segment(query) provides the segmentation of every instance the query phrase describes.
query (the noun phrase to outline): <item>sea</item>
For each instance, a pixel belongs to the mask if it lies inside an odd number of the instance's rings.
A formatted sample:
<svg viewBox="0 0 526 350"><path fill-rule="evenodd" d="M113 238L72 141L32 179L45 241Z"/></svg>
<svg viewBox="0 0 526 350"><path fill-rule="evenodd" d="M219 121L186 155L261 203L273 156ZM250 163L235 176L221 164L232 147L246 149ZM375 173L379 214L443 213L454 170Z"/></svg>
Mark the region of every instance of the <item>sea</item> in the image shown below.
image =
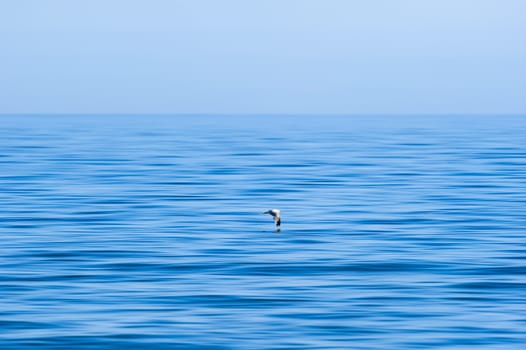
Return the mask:
<svg viewBox="0 0 526 350"><path fill-rule="evenodd" d="M480 349L495 350L526 349L526 116L486 115L357 116L331 115L1 115L0 120L0 349L204 349L213 350L242 349ZM282 222L279 230L265 210L281 209Z"/></svg>

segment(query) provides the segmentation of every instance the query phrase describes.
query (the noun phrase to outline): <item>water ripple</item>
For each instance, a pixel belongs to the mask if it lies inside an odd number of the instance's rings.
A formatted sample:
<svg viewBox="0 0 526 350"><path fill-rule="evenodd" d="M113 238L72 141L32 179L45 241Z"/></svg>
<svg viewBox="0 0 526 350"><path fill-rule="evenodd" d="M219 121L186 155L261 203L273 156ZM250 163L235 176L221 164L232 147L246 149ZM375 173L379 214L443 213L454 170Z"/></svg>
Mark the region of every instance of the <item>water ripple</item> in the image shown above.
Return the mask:
<svg viewBox="0 0 526 350"><path fill-rule="evenodd" d="M213 117L146 116L126 124L122 117L26 116L22 124L16 116L0 118L1 207L0 222L0 349L92 349L96 348L201 349L524 349L526 249L524 206L526 202L526 149L524 145L526 119L519 117L397 117L396 124L384 117L312 117L288 116L263 124L249 117L223 116L220 123ZM283 228L276 232L271 218L260 213L276 206L283 212Z"/></svg>

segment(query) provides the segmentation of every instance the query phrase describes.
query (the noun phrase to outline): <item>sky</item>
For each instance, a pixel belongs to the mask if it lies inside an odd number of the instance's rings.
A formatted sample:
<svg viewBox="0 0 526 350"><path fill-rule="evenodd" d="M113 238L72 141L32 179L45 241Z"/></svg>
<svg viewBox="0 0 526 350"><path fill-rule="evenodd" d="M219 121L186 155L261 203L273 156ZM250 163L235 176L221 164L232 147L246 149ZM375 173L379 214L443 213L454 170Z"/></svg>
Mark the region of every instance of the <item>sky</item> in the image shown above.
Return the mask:
<svg viewBox="0 0 526 350"><path fill-rule="evenodd" d="M83 1L61 0L0 0L0 114L27 113L105 113L330 114L526 114L526 0L95 0Z"/></svg>

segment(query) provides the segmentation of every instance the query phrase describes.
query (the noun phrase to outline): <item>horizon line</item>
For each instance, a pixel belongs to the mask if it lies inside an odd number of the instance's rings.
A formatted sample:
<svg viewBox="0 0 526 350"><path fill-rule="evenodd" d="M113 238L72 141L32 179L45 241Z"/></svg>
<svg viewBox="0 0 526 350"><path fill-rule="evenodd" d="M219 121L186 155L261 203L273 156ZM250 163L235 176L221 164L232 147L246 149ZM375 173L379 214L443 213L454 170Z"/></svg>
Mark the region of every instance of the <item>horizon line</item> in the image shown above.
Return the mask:
<svg viewBox="0 0 526 350"><path fill-rule="evenodd" d="M402 116L470 116L526 116L526 112L516 113L497 112L493 113L484 112L478 113L462 113L458 112L438 113L431 113L427 112L417 113L325 113L321 112L317 113L281 113L277 112L263 113L255 113L257 112L246 113L238 112L240 113L194 112L114 112L95 112L91 113L79 112L60 112L56 113L50 112L18 112L10 113L0 112L0 117L3 116L147 116L208 116L258 116L329 116L368 117L384 117L391 116L395 117Z"/></svg>

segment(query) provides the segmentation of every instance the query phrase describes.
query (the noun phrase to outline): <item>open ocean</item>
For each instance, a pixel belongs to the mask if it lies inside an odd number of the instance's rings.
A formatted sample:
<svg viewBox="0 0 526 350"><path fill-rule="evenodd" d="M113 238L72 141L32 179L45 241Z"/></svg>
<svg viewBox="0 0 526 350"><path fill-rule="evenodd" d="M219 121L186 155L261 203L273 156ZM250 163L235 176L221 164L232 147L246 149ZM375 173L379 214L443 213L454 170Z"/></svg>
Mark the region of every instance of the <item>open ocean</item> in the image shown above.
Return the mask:
<svg viewBox="0 0 526 350"><path fill-rule="evenodd" d="M392 116L388 117L300 116L10 116L0 117L0 349L258 349L526 349L526 116ZM282 210L282 231L276 232L272 218L261 213L274 207Z"/></svg>

